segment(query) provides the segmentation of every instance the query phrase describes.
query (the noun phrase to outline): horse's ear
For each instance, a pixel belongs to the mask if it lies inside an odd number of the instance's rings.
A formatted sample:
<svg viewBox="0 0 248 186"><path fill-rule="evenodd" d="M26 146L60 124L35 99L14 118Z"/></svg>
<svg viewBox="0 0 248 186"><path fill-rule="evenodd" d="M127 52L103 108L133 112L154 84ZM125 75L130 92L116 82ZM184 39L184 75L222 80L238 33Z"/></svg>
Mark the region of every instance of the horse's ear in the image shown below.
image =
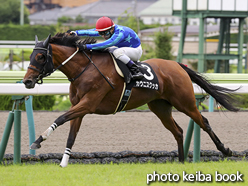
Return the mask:
<svg viewBox="0 0 248 186"><path fill-rule="evenodd" d="M38 42L38 38L36 34L35 37L35 46Z"/></svg>
<svg viewBox="0 0 248 186"><path fill-rule="evenodd" d="M49 41L51 37L51 34L49 34L49 35L43 43L43 47L46 48L48 47Z"/></svg>

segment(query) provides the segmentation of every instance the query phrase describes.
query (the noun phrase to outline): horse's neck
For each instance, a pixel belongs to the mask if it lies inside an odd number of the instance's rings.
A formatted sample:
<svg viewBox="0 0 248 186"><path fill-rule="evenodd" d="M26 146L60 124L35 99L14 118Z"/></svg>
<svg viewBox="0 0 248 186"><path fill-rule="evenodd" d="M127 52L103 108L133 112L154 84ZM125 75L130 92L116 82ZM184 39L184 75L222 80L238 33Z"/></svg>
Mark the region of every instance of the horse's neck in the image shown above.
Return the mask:
<svg viewBox="0 0 248 186"><path fill-rule="evenodd" d="M58 67L70 57L76 50L77 49L69 47L57 45L52 45L53 51L53 60L55 69ZM74 78L76 73L85 65L80 63L82 63L82 60L76 60L75 62L75 59L79 59L78 58L76 54L75 56L59 68L59 70L65 74L68 78L69 79Z"/></svg>
<svg viewBox="0 0 248 186"><path fill-rule="evenodd" d="M74 78L78 75L83 72L86 67L90 62L90 60L83 54L77 53L73 58L68 61L65 65L60 68L59 68L68 78L69 79ZM88 57L91 58L96 66L93 69L96 70L96 67L104 74L109 74L108 72L109 66L112 60L111 56L107 53L91 53L87 52ZM76 50L76 49L69 47L61 46L57 45L53 45L53 54L54 64L55 68L62 64L65 60L69 58ZM95 77L96 76L100 76L100 73L93 73ZM88 68L86 73L87 73L92 70Z"/></svg>

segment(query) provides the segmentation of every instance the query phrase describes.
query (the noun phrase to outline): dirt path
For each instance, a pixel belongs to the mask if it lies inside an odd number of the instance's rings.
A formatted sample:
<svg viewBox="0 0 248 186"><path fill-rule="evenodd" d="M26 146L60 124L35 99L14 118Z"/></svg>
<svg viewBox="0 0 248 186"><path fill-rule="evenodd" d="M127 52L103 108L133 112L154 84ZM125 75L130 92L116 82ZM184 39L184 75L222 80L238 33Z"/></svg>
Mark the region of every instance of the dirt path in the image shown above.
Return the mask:
<svg viewBox="0 0 248 186"><path fill-rule="evenodd" d="M164 150L170 151L177 150L177 145L175 140L171 133L166 129L163 126L158 118L151 112L124 112L113 115L87 115L84 119L74 146L72 151L77 152L98 152L102 151L117 152L126 150L137 151ZM208 119L213 130L224 144L231 149L237 151L248 150L248 133L247 127L248 119L248 112L230 113L232 112L216 113L218 112L210 113L204 112L203 115ZM67 123L57 129L48 139L49 140L43 142L41 149L37 150L35 154L48 153L63 153L64 151L69 131L69 121ZM64 113L62 112L34 112L35 127L36 133L36 137L47 129L57 117ZM29 141L27 120L26 113L22 111L22 145L21 149L23 154L29 154ZM201 129L201 150L217 150L209 136ZM185 137L189 120L190 118L179 112L174 112L173 116L179 125L183 128ZM8 115L8 112L0 112L1 117L0 126L0 138L1 140ZM5 154L13 153L13 128L12 130L9 141ZM191 144L190 150L193 150L193 144Z"/></svg>

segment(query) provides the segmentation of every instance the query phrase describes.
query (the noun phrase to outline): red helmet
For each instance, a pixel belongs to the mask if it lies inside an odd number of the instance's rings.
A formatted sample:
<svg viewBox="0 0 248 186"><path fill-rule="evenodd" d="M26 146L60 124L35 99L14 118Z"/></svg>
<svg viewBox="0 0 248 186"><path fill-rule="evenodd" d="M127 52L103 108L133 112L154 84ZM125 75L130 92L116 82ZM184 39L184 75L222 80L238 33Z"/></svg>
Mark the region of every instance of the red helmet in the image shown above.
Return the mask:
<svg viewBox="0 0 248 186"><path fill-rule="evenodd" d="M110 29L115 26L114 22L108 17L104 17L104 16L100 18L99 18L96 23L96 31L105 31Z"/></svg>

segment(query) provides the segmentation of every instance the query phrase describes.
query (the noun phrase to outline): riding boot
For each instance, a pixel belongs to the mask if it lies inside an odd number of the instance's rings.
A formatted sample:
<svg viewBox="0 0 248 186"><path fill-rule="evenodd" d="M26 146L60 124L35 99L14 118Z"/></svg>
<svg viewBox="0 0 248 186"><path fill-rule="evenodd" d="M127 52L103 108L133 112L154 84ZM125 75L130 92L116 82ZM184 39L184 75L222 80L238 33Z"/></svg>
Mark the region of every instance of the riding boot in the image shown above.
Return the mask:
<svg viewBox="0 0 248 186"><path fill-rule="evenodd" d="M140 71L138 66L134 63L130 66L127 65L130 70L132 75L132 79L137 80L139 80L143 78L144 76Z"/></svg>

